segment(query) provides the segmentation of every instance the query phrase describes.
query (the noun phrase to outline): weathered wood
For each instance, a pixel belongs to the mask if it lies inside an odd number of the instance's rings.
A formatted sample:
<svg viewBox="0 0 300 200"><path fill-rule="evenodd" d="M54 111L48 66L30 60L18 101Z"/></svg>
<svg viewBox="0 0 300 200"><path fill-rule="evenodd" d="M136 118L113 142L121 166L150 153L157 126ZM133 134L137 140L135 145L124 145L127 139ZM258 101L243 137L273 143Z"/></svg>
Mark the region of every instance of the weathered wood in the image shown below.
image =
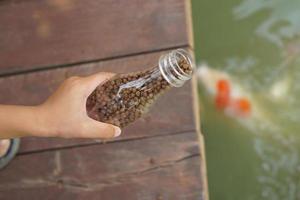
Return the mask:
<svg viewBox="0 0 300 200"><path fill-rule="evenodd" d="M94 145L85 147L51 151L40 153L18 156L7 168L0 172L0 199L44 199L47 193L47 199L54 199L58 200L63 199L99 199L112 200L116 199L131 200L152 200L161 199L184 200L198 200L203 199L202 188L202 178L200 172L200 163L198 158L202 156L199 152L198 142L195 133L191 133L179 134L175 136L165 136L134 141L126 141L118 143L112 143L108 145Z"/></svg>
<svg viewBox="0 0 300 200"><path fill-rule="evenodd" d="M139 70L155 66L160 55L166 52L159 52L130 57L111 60L102 62L71 67L44 71L2 78L0 78L0 94L6 94L0 96L0 103L29 105L36 104L43 102L66 77L74 75L86 75L100 71L125 72ZM195 122L193 117L193 113L191 87L188 82L183 88L175 88L163 95L153 107L149 114L124 130L123 136L117 139L139 138L141 137L174 133L195 130ZM66 140L60 139L27 138L22 140L21 148L21 152L35 151L43 149L55 148L73 145L94 143L96 141L90 140L84 140L70 139Z"/></svg>
<svg viewBox="0 0 300 200"><path fill-rule="evenodd" d="M37 68L49 67L62 64L82 62L92 60L144 52L184 45L188 45L187 28L185 17L185 1L179 0L153 0L149 1L131 0L104 0L100 1L90 0L44 0L46 1L34 0L27 1L21 0L8 1L7 0L0 3L0 73L9 73Z"/></svg>
<svg viewBox="0 0 300 200"><path fill-rule="evenodd" d="M144 69L155 65L163 49L192 46L191 21L189 11L190 2L183 0L153 0L149 1L131 0L126 1L118 0L47 0L43 1L5 0L0 2L0 78L0 103L32 105L42 103L65 78L74 75L87 75L99 71L126 72ZM200 146L196 136L199 120L193 116L193 98L191 84L187 84L182 88L172 90L160 98L149 114L124 130L123 135L110 143L100 144L93 140L27 138L22 140L20 153L10 165L0 172L0 199L73 199L78 200L85 199L164 200L196 200L207 199L207 194L203 142L203 136L199 134Z"/></svg>
<svg viewBox="0 0 300 200"><path fill-rule="evenodd" d="M201 169L201 177L205 177L202 180L202 190L204 199L207 200L209 199L208 185L206 177L207 177L207 172L206 165L207 167L205 153L204 137L201 131L200 122L200 112L198 94L198 85L197 80L195 77L192 81L192 87L193 99L194 119L194 120L199 123L195 123L196 133L198 136L199 151L201 152L202 156L200 157Z"/></svg>

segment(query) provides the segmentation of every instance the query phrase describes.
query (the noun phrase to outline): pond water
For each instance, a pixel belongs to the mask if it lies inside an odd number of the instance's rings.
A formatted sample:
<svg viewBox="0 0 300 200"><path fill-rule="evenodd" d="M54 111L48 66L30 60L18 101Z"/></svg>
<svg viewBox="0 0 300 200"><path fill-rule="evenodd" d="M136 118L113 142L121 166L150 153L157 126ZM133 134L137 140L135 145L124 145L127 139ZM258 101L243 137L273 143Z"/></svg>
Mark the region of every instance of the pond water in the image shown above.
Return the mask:
<svg viewBox="0 0 300 200"><path fill-rule="evenodd" d="M207 159L209 192L210 200L293 200L300 199L300 45L300 0L194 0L192 6L193 15L196 58L198 66L205 65L230 79L232 87L236 87L239 95L245 95L251 104L251 112L249 116L243 116L228 114L224 110L217 108L214 93L209 93L209 87L199 78L199 89L201 112L201 124L205 139Z"/></svg>

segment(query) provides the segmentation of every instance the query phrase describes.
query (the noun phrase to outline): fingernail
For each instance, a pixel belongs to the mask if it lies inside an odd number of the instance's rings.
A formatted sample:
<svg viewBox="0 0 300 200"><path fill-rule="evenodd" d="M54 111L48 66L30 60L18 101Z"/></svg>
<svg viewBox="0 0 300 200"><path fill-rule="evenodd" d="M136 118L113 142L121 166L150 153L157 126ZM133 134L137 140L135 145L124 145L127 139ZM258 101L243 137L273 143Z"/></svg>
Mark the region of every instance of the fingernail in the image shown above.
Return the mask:
<svg viewBox="0 0 300 200"><path fill-rule="evenodd" d="M117 137L121 135L121 129L120 128L115 126L114 128L115 130L114 137Z"/></svg>

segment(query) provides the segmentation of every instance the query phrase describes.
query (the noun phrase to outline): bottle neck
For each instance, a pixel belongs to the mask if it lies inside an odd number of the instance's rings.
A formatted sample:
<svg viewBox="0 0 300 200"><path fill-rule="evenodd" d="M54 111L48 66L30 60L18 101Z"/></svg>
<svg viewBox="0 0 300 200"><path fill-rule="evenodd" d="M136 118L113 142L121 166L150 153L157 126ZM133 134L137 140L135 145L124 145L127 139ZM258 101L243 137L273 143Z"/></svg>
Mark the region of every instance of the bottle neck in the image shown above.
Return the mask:
<svg viewBox="0 0 300 200"><path fill-rule="evenodd" d="M163 77L171 86L176 87L180 87L188 80L192 78L193 71L194 67L193 61L190 54L186 51L182 49L178 49L170 52L160 57L158 67L160 72Z"/></svg>

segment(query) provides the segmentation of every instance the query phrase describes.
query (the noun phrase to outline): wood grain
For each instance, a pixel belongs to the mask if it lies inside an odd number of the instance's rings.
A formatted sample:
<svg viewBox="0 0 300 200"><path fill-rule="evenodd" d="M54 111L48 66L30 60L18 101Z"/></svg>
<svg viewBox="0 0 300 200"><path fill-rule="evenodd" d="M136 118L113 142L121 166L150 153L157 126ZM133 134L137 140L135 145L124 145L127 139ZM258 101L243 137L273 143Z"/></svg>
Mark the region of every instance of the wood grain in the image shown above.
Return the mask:
<svg viewBox="0 0 300 200"><path fill-rule="evenodd" d="M0 103L11 104L34 105L43 102L56 88L65 78L74 75L85 75L94 73L100 71L106 71L124 73L148 68L156 65L158 59L164 52L160 52L124 58L117 59L90 64L82 65L66 68L56 69L2 78L0 78L0 95ZM188 82L183 88L174 88L161 97L152 108L149 114L135 123L124 129L122 137L116 140L129 139L182 132L194 130L196 126L194 121L191 90L191 86ZM92 140L88 140L68 139L69 140L59 139L27 138L22 140L20 152L27 152L45 149L58 148L73 145L96 143Z"/></svg>
<svg viewBox="0 0 300 200"><path fill-rule="evenodd" d="M179 47L192 47L191 22L189 10L190 2L183 0L153 0L149 1L133 0L26 0L1 0L0 8L0 104L11 104L34 105L41 103L68 77L75 75L87 75L102 71L125 73L148 68L156 65L159 57L164 50ZM49 199L66 200L97 199L113 200L117 199L132 200L198 200L207 199L205 160L202 134L197 137L199 120L194 118L192 86L190 82L183 87L172 90L162 96L147 115L125 129L121 137L105 143L93 140L34 138L22 138L20 153L5 169L0 171L0 199Z"/></svg>
<svg viewBox="0 0 300 200"><path fill-rule="evenodd" d="M172 136L166 136L144 139L136 141L129 141L118 143L114 143L107 145L94 145L85 147L51 151L40 153L18 156L7 168L0 172L0 199L45 199L45 194L47 194L47 199L72 199L76 200L87 199L99 199L112 200L116 199L131 200L153 200L161 199L184 200L199 200L203 199L200 169L201 165L198 158L202 156L199 152L198 142L194 132Z"/></svg>
<svg viewBox="0 0 300 200"><path fill-rule="evenodd" d="M99 1L91 0L44 0L46 1L34 0L27 1L21 0L6 0L0 2L0 74L4 74L33 69L100 59L144 52L184 45L188 44L187 28L185 16L185 1L179 0L153 0L149 1L131 0L103 0Z"/></svg>

